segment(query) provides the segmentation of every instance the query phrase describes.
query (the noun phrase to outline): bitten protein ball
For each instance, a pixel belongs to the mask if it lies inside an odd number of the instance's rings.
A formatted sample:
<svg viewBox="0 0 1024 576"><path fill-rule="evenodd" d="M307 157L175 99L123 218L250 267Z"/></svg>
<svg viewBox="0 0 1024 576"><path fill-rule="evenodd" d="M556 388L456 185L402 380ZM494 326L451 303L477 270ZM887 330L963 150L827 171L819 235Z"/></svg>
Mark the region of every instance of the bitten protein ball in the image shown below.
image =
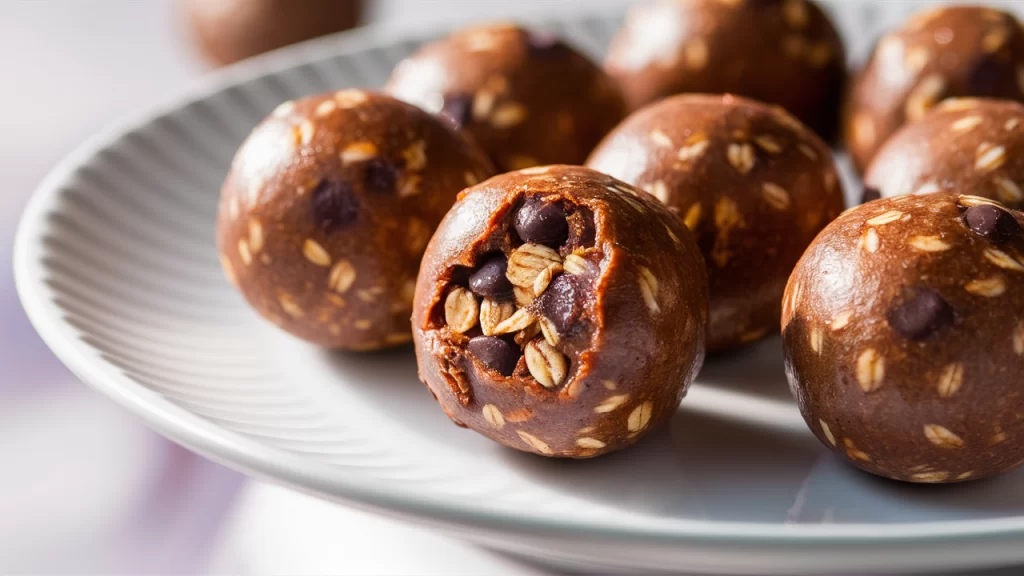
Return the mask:
<svg viewBox="0 0 1024 576"><path fill-rule="evenodd" d="M587 166L649 191L680 216L695 235L707 266L711 296L708 350L721 350L754 341L778 331L781 297L790 272L805 248L820 230L843 210L844 202L830 150L817 136L780 108L773 108L750 100L729 96L683 95L667 99L634 113L607 137L588 160Z"/></svg>
<svg viewBox="0 0 1024 576"><path fill-rule="evenodd" d="M839 36L827 16L814 3L803 0L744 0L727 2L720 0L659 0L632 8L624 26L612 42L604 67L621 85L633 109L667 96L682 93L732 93L783 106L828 141L834 137L838 123L838 109L845 79L845 53Z"/></svg>
<svg viewBox="0 0 1024 576"><path fill-rule="evenodd" d="M844 134L846 146L857 169L863 171L887 138L906 122L920 120L930 108L946 98L974 96L1019 100L1024 99L1024 33L1019 22L1011 15L995 9L977 6L938 7L915 15L903 27L888 34L879 41L867 65L854 81L844 109Z"/></svg>
<svg viewBox="0 0 1024 576"><path fill-rule="evenodd" d="M606 175L580 167L550 165L501 175L465 191L441 224L425 253L417 285L413 327L419 374L451 419L507 446L547 456L586 458L626 447L673 413L703 363L708 284L699 253L683 223L652 197Z"/></svg>
<svg viewBox="0 0 1024 576"><path fill-rule="evenodd" d="M907 194L923 194L941 191L969 191L977 195L998 200L1012 208L1024 208L1024 116L1024 105L1014 101L978 99L948 99L920 120L906 125L896 132L876 154L865 175L864 201Z"/></svg>
<svg viewBox="0 0 1024 576"><path fill-rule="evenodd" d="M440 113L472 136L490 156L501 172L542 164L581 164L600 139L626 115L626 109L619 88L597 65L556 37L547 33L533 32L511 25L494 25L468 29L427 45L396 67L385 89L389 94L434 113Z"/></svg>
<svg viewBox="0 0 1024 576"><path fill-rule="evenodd" d="M420 258L434 230L462 188L488 177L493 169L484 154L448 125L416 108L384 96L351 89L284 103L257 127L239 149L222 190L217 227L217 239L224 271L258 312L292 334L325 347L359 350L384 348L411 340L409 320Z"/></svg>
<svg viewBox="0 0 1024 576"><path fill-rule="evenodd" d="M177 0L184 23L197 47L210 62L217 65L229 64L283 46L354 27L360 22L364 7L364 0Z"/></svg>
<svg viewBox="0 0 1024 576"><path fill-rule="evenodd" d="M784 352L789 383L809 427L822 442L860 468L889 478L915 482L951 482L987 477L1013 468L1024 460L1024 400L1019 393L1024 360L1024 215L983 198L942 192L923 196L904 196L872 202L847 211L821 233L802 258L787 285L783 317Z"/></svg>

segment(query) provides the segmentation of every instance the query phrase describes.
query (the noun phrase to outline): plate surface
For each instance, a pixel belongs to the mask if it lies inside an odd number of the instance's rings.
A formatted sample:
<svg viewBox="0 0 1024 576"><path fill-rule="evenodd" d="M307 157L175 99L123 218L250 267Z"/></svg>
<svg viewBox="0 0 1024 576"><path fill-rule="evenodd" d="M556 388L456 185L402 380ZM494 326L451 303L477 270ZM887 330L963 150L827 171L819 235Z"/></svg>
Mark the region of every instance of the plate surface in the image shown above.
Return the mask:
<svg viewBox="0 0 1024 576"><path fill-rule="evenodd" d="M343 87L380 85L393 65L429 35L386 38L380 31L365 31L298 46L219 73L179 102L92 139L57 168L41 185L24 215L16 243L15 264L19 292L31 320L54 352L80 377L172 439L229 466L327 498L430 524L453 535L509 551L575 567L765 574L887 572L991 566L1024 561L1024 470L984 482L947 486L911 486L880 480L852 469L827 453L807 430L788 394L777 337L740 353L712 359L673 419L629 451L590 461L552 461L504 449L451 424L418 381L411 348L362 356L321 351L282 334L252 313L221 275L213 237L217 195L235 149L253 126L282 100ZM878 29L920 5L834 3L831 7L857 54L862 54ZM592 53L600 54L621 19L617 15L541 22Z"/></svg>

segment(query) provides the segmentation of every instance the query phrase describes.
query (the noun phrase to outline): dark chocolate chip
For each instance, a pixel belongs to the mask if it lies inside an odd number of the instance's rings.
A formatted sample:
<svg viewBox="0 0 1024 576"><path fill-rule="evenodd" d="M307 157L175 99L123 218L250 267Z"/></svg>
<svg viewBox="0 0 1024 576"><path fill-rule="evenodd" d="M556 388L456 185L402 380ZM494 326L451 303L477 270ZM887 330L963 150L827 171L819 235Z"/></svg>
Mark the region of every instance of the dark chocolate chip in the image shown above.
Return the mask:
<svg viewBox="0 0 1024 576"><path fill-rule="evenodd" d="M490 368L499 372L505 376L512 376L521 354L517 348L503 339L493 336L478 336L471 339L467 345L467 349L471 355Z"/></svg>
<svg viewBox="0 0 1024 576"><path fill-rule="evenodd" d="M472 97L465 94L450 94L445 96L442 108L439 115L453 124L455 128L460 128L469 122L472 106Z"/></svg>
<svg viewBox="0 0 1024 576"><path fill-rule="evenodd" d="M512 293L513 289L512 285L506 277L507 261L504 255L499 253L487 259L469 277L469 287L474 293L481 296L498 296Z"/></svg>
<svg viewBox="0 0 1024 576"><path fill-rule="evenodd" d="M514 223L515 229L521 239L525 242L554 246L558 246L568 238L568 226L565 214L561 204L554 202L546 202L536 199L530 199L516 213Z"/></svg>
<svg viewBox="0 0 1024 576"><path fill-rule="evenodd" d="M953 307L936 291L930 288L922 287L917 287L905 291L901 301L888 311L888 322L890 327L903 337L916 341L925 340L943 328L953 324L955 320L955 313Z"/></svg>
<svg viewBox="0 0 1024 576"><path fill-rule="evenodd" d="M559 274L550 283L545 291L538 300L541 314L549 319L562 335L571 335L580 323L583 314L586 298L582 281L575 276L567 274Z"/></svg>
<svg viewBox="0 0 1024 576"><path fill-rule="evenodd" d="M866 185L863 189L861 201L862 204L870 202L876 200L881 199L881 192L877 189Z"/></svg>
<svg viewBox="0 0 1024 576"><path fill-rule="evenodd" d="M527 35L526 41L527 45L532 52L539 54L544 54L549 53L564 46L559 37L555 34L550 32L543 31L541 32L532 32Z"/></svg>
<svg viewBox="0 0 1024 576"><path fill-rule="evenodd" d="M971 207L964 213L964 220L972 231L994 243L1002 243L1020 233L1021 227L1015 218L1005 210L993 205L983 204Z"/></svg>
<svg viewBox="0 0 1024 576"><path fill-rule="evenodd" d="M393 163L383 158L376 157L368 160L364 164L364 179L367 190L372 193L387 194L393 194L396 190L396 186L399 176L399 168Z"/></svg>
<svg viewBox="0 0 1024 576"><path fill-rule="evenodd" d="M351 186L348 182L331 179L324 179L317 186L311 194L311 202L313 219L317 226L328 232L333 231L355 222L359 218L360 204Z"/></svg>

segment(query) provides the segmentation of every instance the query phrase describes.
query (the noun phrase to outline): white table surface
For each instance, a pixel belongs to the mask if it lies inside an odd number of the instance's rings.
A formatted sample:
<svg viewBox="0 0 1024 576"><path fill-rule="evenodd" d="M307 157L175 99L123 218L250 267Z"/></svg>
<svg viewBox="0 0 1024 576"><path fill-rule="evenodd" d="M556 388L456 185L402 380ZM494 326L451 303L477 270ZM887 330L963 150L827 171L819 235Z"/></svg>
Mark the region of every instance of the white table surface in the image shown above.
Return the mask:
<svg viewBox="0 0 1024 576"><path fill-rule="evenodd" d="M486 551L381 517L328 504L279 487L253 482L177 447L148 431L140 422L76 381L49 353L30 328L18 304L11 281L10 246L16 219L27 197L46 171L79 142L112 120L166 100L206 70L181 36L171 0L0 1L0 68L6 79L0 92L0 170L5 185L0 204L0 466L0 573L131 573L450 574L555 574L530 562ZM514 15L522 11L596 9L623 2L609 0L380 0L370 12L370 20L397 26L416 26L444 20L467 20Z"/></svg>

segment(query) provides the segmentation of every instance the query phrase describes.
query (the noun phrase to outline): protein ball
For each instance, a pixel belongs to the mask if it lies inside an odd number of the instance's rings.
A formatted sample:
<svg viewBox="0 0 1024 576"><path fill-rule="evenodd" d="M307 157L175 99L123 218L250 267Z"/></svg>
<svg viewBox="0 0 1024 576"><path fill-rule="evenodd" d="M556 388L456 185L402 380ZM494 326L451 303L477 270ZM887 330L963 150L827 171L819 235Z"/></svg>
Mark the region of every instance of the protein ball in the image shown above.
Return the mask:
<svg viewBox="0 0 1024 576"><path fill-rule="evenodd" d="M1010 14L991 8L976 6L954 6L929 9L914 16L901 28L886 35L877 44L867 65L854 81L844 109L844 127L846 146L857 169L863 171L887 138L906 122L921 119L929 109L946 98L974 96L1019 100L1024 99L1024 32L1019 21Z"/></svg>
<svg viewBox="0 0 1024 576"><path fill-rule="evenodd" d="M605 62L605 69L620 82L629 103L634 109L668 96L681 93L732 93L783 106L828 141L837 132L839 104L846 76L844 47L834 26L816 4L803 0L724 1L720 0L659 0L632 8L624 26L613 40Z"/></svg>
<svg viewBox="0 0 1024 576"><path fill-rule="evenodd" d="M626 115L626 108L618 87L597 65L555 36L510 25L493 25L468 29L426 45L395 68L385 90L396 97L436 114L440 114L471 135L490 156L500 171L520 169L541 164L581 164L597 142Z"/></svg>
<svg viewBox="0 0 1024 576"><path fill-rule="evenodd" d="M364 8L364 0L177 0L183 20L195 45L212 64L226 65L264 52L323 35L351 28L357 25L361 19Z"/></svg>
<svg viewBox="0 0 1024 576"><path fill-rule="evenodd" d="M788 276L804 250L822 228L843 210L844 200L830 151L821 139L780 108L732 96L683 95L667 99L634 113L610 134L595 151L586 165L650 192L681 217L696 238L707 266L711 295L708 348L715 352L751 342L778 331L782 295Z"/></svg>
<svg viewBox="0 0 1024 576"><path fill-rule="evenodd" d="M1024 128L1024 105L1014 101L978 99L949 99L939 105L920 120L903 126L883 146L875 156L865 175L864 200L908 194L925 194L940 191L969 191L980 196L998 200L1012 208L1024 208Z"/></svg>
<svg viewBox="0 0 1024 576"><path fill-rule="evenodd" d="M397 345L411 340L409 321L419 262L431 235L461 189L491 175L492 166L480 150L443 122L410 105L379 95L351 89L284 103L257 127L239 149L222 190L216 229L223 271L259 313L290 333L321 346L357 350L371 350Z"/></svg>
<svg viewBox="0 0 1024 576"><path fill-rule="evenodd" d="M708 297L706 276L697 247L682 222L652 197L604 174L573 166L549 166L500 175L463 192L429 244L418 279L413 320L414 338L420 376L454 423L468 427L506 446L547 456L586 458L627 447L673 412L703 363ZM493 272L501 265L505 283Z"/></svg>
<svg viewBox="0 0 1024 576"><path fill-rule="evenodd" d="M982 197L943 193L882 199L851 209L827 227L807 250L787 285L783 318L783 342L788 380L809 428L827 446L864 470L894 479L915 482L951 482L988 477L1013 468L1024 460L1024 400L1018 394L1024 365L1024 215Z"/></svg>

